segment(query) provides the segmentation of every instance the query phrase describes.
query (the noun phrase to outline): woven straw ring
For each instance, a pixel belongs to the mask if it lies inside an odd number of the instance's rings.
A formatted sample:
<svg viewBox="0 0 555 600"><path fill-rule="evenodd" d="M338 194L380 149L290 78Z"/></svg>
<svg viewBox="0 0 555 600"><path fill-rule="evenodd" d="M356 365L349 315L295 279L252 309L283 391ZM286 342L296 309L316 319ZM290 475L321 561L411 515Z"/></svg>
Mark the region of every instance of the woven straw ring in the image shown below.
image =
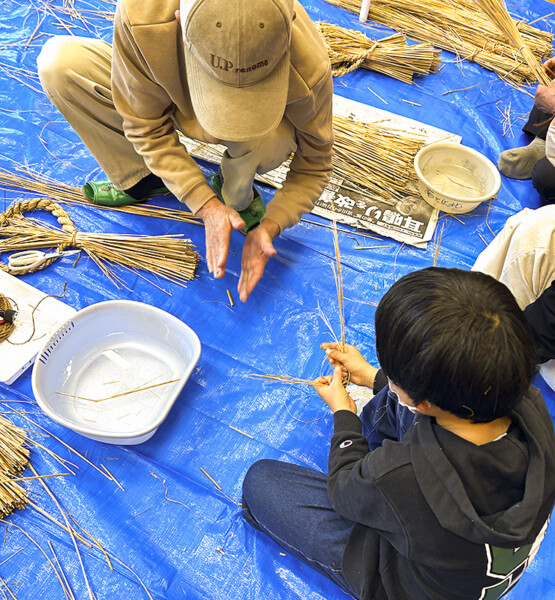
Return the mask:
<svg viewBox="0 0 555 600"><path fill-rule="evenodd" d="M75 246L76 238L78 231L65 210L58 204L51 200L44 198L38 198L21 202L16 202L9 207L4 213L0 214L0 237L2 237L2 228L9 225L11 220L15 217L29 211L36 210L45 210L53 214L57 219L63 231L71 235L70 239L59 244L56 249L56 252L61 252L70 246ZM8 265L0 261L0 269L13 275L19 275L36 272L52 264L59 257L55 256L37 265L32 265L25 269L20 267L13 269Z"/></svg>

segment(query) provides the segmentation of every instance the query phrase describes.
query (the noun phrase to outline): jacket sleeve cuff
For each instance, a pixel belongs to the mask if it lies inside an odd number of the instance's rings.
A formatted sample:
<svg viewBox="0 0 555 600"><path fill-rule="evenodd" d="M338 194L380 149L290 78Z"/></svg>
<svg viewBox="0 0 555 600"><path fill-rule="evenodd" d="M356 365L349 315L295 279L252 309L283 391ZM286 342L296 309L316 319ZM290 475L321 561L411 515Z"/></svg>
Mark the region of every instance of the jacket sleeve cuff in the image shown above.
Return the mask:
<svg viewBox="0 0 555 600"><path fill-rule="evenodd" d="M186 204L191 211L195 214L212 198L215 197L215 193L205 181L202 181L185 195L180 198L181 202Z"/></svg>
<svg viewBox="0 0 555 600"><path fill-rule="evenodd" d="M360 434L362 433L362 422L356 414L349 410L338 410L333 414L334 428L334 434L345 432L352 432Z"/></svg>

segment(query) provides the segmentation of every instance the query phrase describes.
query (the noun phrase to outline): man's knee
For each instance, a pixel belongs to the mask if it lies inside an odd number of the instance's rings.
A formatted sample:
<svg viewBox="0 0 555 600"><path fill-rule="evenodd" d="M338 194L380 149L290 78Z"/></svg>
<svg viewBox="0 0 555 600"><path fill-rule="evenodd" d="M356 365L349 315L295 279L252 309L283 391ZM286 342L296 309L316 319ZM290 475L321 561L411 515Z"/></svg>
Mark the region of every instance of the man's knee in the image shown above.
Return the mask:
<svg viewBox="0 0 555 600"><path fill-rule="evenodd" d="M37 69L42 86L48 95L57 94L62 90L75 75L76 71L83 64L82 57L82 46L73 36L56 36L49 39L43 46L37 60Z"/></svg>
<svg viewBox="0 0 555 600"><path fill-rule="evenodd" d="M546 156L536 164L532 172L532 182L535 188L545 202L550 203L555 202L555 167Z"/></svg>

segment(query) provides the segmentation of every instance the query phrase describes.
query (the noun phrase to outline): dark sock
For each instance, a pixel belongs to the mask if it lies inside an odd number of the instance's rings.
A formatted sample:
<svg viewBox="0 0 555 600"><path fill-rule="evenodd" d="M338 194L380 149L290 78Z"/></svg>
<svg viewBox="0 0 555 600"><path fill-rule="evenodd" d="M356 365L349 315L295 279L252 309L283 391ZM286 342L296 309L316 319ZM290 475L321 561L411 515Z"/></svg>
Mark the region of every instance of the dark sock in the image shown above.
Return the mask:
<svg viewBox="0 0 555 600"><path fill-rule="evenodd" d="M151 173L139 181L139 182L128 189L124 190L128 195L137 200L139 200L143 198L149 194L154 190L163 186L163 181L157 176Z"/></svg>

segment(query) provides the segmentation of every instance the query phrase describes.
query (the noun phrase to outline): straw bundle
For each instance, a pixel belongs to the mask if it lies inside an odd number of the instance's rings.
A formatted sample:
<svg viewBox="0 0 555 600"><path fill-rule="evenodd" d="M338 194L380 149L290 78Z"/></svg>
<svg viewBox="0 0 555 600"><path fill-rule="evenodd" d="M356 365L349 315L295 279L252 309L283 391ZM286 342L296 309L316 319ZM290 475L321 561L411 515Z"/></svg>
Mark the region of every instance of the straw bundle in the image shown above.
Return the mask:
<svg viewBox="0 0 555 600"><path fill-rule="evenodd" d="M0 416L0 518L3 518L16 510L26 506L27 498L25 490L17 483L10 480L22 472L29 463L29 450L25 445L27 436L24 430L16 426L10 421Z"/></svg>
<svg viewBox="0 0 555 600"><path fill-rule="evenodd" d="M425 135L396 129L375 123L364 123L335 115L334 120L335 141L334 146L335 154L333 158L334 172L336 176L364 187L383 201L395 201L401 198L406 190L408 183L415 178L413 162L417 152L425 143Z"/></svg>
<svg viewBox="0 0 555 600"><path fill-rule="evenodd" d="M536 81L536 76L524 59L520 52L510 45L505 36L486 13L472 0L428 0L424 3L420 0L372 0L368 15L368 19L403 33L416 41L429 43L437 47L453 52L464 59L476 62L483 67L496 73L508 82L518 85L523 83ZM538 29L523 22L515 23L525 44L539 61L544 61L552 55L553 34ZM342 7L358 15L360 10L360 0L326 0L331 4Z"/></svg>
<svg viewBox="0 0 555 600"><path fill-rule="evenodd" d="M125 287L123 280L116 272L117 268L125 268L141 276L137 271L145 271L181 285L194 278L199 256L190 240L177 235L151 236L138 236L79 232L64 209L49 199L35 199L12 204L0 217L0 252L48 248L56 248L60 251L70 247L82 249L117 287ZM57 229L35 220L23 217L22 213L37 209L47 210L53 214L61 225L61 229ZM0 263L0 268L10 273L10 268ZM48 262L37 268L42 268L52 261Z"/></svg>
<svg viewBox="0 0 555 600"><path fill-rule="evenodd" d="M28 193L34 193L43 197L47 197L62 203L92 206L100 209L111 210L145 216L163 218L183 222L200 224L200 219L187 211L172 209L154 205L136 204L118 207L110 207L94 204L84 196L80 189L57 181L45 175L36 173L21 165L16 165L17 174L0 168L0 189Z"/></svg>
<svg viewBox="0 0 555 600"><path fill-rule="evenodd" d="M321 35L328 50L332 67L332 75L335 77L344 75L360 67L382 73L391 77L410 84L415 76L436 72L440 63L440 51L426 44L407 45L405 34L396 34L377 41L369 38L359 31L346 29L323 22L317 22L316 26Z"/></svg>
<svg viewBox="0 0 555 600"><path fill-rule="evenodd" d="M511 44L522 56L534 74L538 82L549 87L551 81L543 69L540 62L525 42L522 35L515 22L510 16L504 3L503 0L475 0L480 7L492 20L505 35Z"/></svg>

